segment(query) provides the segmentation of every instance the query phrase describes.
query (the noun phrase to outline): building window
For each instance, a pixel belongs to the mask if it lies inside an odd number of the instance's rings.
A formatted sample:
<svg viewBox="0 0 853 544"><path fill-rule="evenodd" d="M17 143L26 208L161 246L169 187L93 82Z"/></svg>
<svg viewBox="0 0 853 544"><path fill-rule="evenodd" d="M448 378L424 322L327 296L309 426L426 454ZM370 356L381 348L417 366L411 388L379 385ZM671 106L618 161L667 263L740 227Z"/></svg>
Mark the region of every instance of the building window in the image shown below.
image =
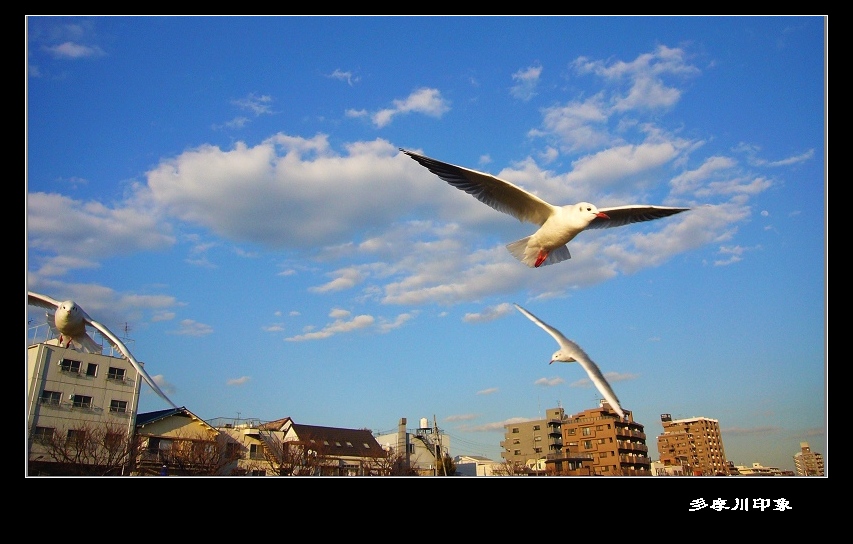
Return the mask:
<svg viewBox="0 0 853 544"><path fill-rule="evenodd" d="M125 444L125 436L123 433L110 431L105 433L104 438L104 447L110 452L114 453L118 453L122 449Z"/></svg>
<svg viewBox="0 0 853 544"><path fill-rule="evenodd" d="M583 436L587 436L591 435L591 427L584 427L582 430L582 434Z"/></svg>
<svg viewBox="0 0 853 544"><path fill-rule="evenodd" d="M67 439L70 444L76 446L82 446L85 440L86 436L86 431L84 430L69 429L67 432Z"/></svg>
<svg viewBox="0 0 853 544"><path fill-rule="evenodd" d="M521 450L514 450L512 454L516 456L521 455Z"/></svg>
<svg viewBox="0 0 853 544"><path fill-rule="evenodd" d="M76 395L76 394L72 396L72 406L75 408L79 408L92 409L92 396Z"/></svg>
<svg viewBox="0 0 853 544"><path fill-rule="evenodd" d="M146 449L149 456L152 456L158 459L169 453L172 447L172 439L164 439L157 437L149 437L147 443L147 447Z"/></svg>
<svg viewBox="0 0 853 544"><path fill-rule="evenodd" d="M583 441L583 447L586 449L591 449L592 447L592 441L590 440L587 440Z"/></svg>
<svg viewBox="0 0 853 544"><path fill-rule="evenodd" d="M258 469L254 469L250 471L249 475L252 476L266 476L266 471L264 470Z"/></svg>
<svg viewBox="0 0 853 544"><path fill-rule="evenodd" d="M596 428L596 430L603 430L603 425L597 425Z"/></svg>
<svg viewBox="0 0 853 544"><path fill-rule="evenodd" d="M236 443L232 442L227 442L226 447L225 454L227 459L237 459L239 455L240 450L240 446Z"/></svg>
<svg viewBox="0 0 853 544"><path fill-rule="evenodd" d="M256 460L260 459L264 459L264 448L262 444L251 444L249 447L249 453L250 459L254 459Z"/></svg>
<svg viewBox="0 0 853 544"><path fill-rule="evenodd" d="M54 437L55 429L51 427L36 427L32 433L32 438L34 442L44 443L48 442Z"/></svg>
<svg viewBox="0 0 853 544"><path fill-rule="evenodd" d="M600 444L604 444L606 443L606 439L605 438L601 438L596 441Z"/></svg>
<svg viewBox="0 0 853 544"><path fill-rule="evenodd" d="M515 434L519 433L519 428L514 428L510 431L514 434Z"/></svg>
<svg viewBox="0 0 853 544"><path fill-rule="evenodd" d="M520 444L520 439L513 439L513 444L515 445Z"/></svg>
<svg viewBox="0 0 853 544"><path fill-rule="evenodd" d="M125 413L127 412L127 401L115 400L111 400L109 410L110 412Z"/></svg>
<svg viewBox="0 0 853 544"><path fill-rule="evenodd" d="M576 430L575 428L571 428L569 429L567 434L573 436L576 434Z"/></svg>
<svg viewBox="0 0 853 544"><path fill-rule="evenodd" d="M536 436L534 439L535 442L542 441L542 437L540 436Z"/></svg>
<svg viewBox="0 0 853 544"><path fill-rule="evenodd" d="M60 370L64 372L79 373L80 371L81 361L74 360L70 359L61 359L60 362Z"/></svg>
<svg viewBox="0 0 853 544"><path fill-rule="evenodd" d="M124 381L125 377L125 369L113 367L109 367L107 378L108 380Z"/></svg>
<svg viewBox="0 0 853 544"><path fill-rule="evenodd" d="M86 372L86 376L91 377L96 377L97 375L97 371L98 365L94 363L88 363L87 366Z"/></svg>
<svg viewBox="0 0 853 544"><path fill-rule="evenodd" d="M608 456L608 452L606 451L602 452L600 452L599 455L600 458L604 458Z"/></svg>
<svg viewBox="0 0 853 544"><path fill-rule="evenodd" d="M41 395L39 401L42 404L57 406L60 404L61 398L61 392L51 391L44 390Z"/></svg>
<svg viewBox="0 0 853 544"><path fill-rule="evenodd" d="M540 425L534 425L533 428L534 431L539 431L540 429Z"/></svg>
<svg viewBox="0 0 853 544"><path fill-rule="evenodd" d="M537 453L542 453L543 449L541 448L534 448L534 452Z"/></svg>

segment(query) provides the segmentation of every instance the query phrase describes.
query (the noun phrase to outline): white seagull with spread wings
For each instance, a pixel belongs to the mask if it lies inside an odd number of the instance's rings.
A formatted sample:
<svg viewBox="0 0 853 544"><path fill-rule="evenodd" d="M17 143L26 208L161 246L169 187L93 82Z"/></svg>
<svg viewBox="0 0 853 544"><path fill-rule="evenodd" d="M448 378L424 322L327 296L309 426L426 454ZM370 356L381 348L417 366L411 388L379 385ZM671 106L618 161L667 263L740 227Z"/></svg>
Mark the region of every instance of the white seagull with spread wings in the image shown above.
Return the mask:
<svg viewBox="0 0 853 544"><path fill-rule="evenodd" d="M92 353L101 353L102 347L89 336L86 331L87 324L95 329L130 362L148 385L162 398L174 408L178 408L165 394L148 374L143 367L132 355L124 343L105 326L94 320L79 306L72 299L61 302L44 295L28 291L28 304L54 310L54 322L57 330L60 334L59 342L62 347L69 347L72 342Z"/></svg>
<svg viewBox="0 0 853 544"><path fill-rule="evenodd" d="M632 205L598 208L592 204L585 202L562 206L555 206L505 180L489 174L443 162L400 148L401 151L451 185L469 194L498 211L511 215L521 221L533 223L541 227L534 234L506 245L508 249L515 258L532 268L557 263L571 258L567 244L585 229L609 228L667 217L690 209L648 205Z"/></svg>
<svg viewBox="0 0 853 544"><path fill-rule="evenodd" d="M557 362L578 362L587 373L590 379L612 408L619 414L620 418L624 419L625 415L615 393L598 367L578 344L566 338L561 332L547 324L517 304L514 304L517 309L532 321L551 335L560 345L560 349L552 355L550 363Z"/></svg>

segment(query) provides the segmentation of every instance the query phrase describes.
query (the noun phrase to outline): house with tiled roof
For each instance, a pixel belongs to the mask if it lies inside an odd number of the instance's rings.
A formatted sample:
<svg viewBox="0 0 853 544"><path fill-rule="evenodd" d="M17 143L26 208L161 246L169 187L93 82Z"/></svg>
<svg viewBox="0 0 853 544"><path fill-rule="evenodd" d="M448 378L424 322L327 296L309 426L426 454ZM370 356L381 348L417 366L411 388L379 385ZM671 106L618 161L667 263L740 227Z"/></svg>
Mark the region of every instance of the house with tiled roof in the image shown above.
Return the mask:
<svg viewBox="0 0 853 544"><path fill-rule="evenodd" d="M386 462L389 453L379 445L369 429L352 429L300 424L287 417L265 423L250 421L224 425L218 429L230 437L242 451L240 458L233 466L234 473L253 475L305 475L328 476L355 476L378 475L387 473Z"/></svg>
<svg viewBox="0 0 853 544"><path fill-rule="evenodd" d="M138 414L136 420L136 450L132 474L137 475L164 475L179 476L222 475L225 468L229 463L228 452L231 451L225 438L218 430L184 407L180 407Z"/></svg>

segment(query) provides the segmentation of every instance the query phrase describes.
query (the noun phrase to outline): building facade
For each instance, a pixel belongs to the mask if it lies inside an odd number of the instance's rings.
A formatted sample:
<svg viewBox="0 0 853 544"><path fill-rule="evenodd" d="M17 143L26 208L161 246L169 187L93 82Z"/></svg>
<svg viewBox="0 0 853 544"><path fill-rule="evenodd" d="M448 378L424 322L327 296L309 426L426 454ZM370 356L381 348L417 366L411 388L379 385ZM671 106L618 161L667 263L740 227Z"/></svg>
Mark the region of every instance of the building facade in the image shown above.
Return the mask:
<svg viewBox="0 0 853 544"><path fill-rule="evenodd" d="M825 476L824 461L822 454L812 451L808 442L800 442L801 451L794 455L795 471L798 476Z"/></svg>
<svg viewBox="0 0 853 544"><path fill-rule="evenodd" d="M135 369L127 360L98 353L90 353L64 347L55 338L29 345L27 349L27 475L117 475L126 472L130 459L141 380Z"/></svg>
<svg viewBox="0 0 853 544"><path fill-rule="evenodd" d="M305 476L354 476L387 475L392 467L387 462L388 456L368 429L350 429L299 424L286 417L277 420L263 423L256 420L244 420L227 423L220 421L211 421L220 431L229 437L236 457L230 471L232 475L267 476L282 475Z"/></svg>
<svg viewBox="0 0 853 544"><path fill-rule="evenodd" d="M625 418L620 418L607 402L602 400L598 408L585 410L567 417L562 422L563 457L581 459L588 456L592 459L574 465L574 470L580 473L571 475L582 475L613 476L651 476L651 464L643 425L635 422L631 411L623 410Z"/></svg>
<svg viewBox="0 0 853 544"><path fill-rule="evenodd" d="M673 420L670 414L661 414L663 433L657 437L657 447L660 461L666 466L682 466L688 474L697 476L730 475L729 464L726 458L718 420L700 417Z"/></svg>
<svg viewBox="0 0 853 544"><path fill-rule="evenodd" d="M407 428L407 418L400 418L396 432L377 433L375 437L380 446L402 462L404 472L414 475L426 476L443 475L438 472L444 469L443 458L449 456L450 444L450 438L436 426L430 426L427 418L420 418L419 427L412 429Z"/></svg>
<svg viewBox="0 0 853 544"><path fill-rule="evenodd" d="M456 467L456 476L491 476L499 472L501 463L495 461L486 457L480 456L473 456L457 455L453 460Z"/></svg>
<svg viewBox="0 0 853 544"><path fill-rule="evenodd" d="M545 418L504 425L504 439L500 444L502 449L501 456L505 463L526 467L531 470L544 470L548 456L558 456L562 453L563 447L562 424L565 418L565 413L562 407L547 409Z"/></svg>
<svg viewBox="0 0 853 544"><path fill-rule="evenodd" d="M545 418L505 425L505 434L501 446L504 450L501 454L505 464L516 467L510 472L533 475L582 476L609 475L622 476L638 476L651 475L646 438L642 425L633 421L633 414L625 409L625 420L621 419L606 401L602 401L599 407L568 416L562 407L547 409Z"/></svg>

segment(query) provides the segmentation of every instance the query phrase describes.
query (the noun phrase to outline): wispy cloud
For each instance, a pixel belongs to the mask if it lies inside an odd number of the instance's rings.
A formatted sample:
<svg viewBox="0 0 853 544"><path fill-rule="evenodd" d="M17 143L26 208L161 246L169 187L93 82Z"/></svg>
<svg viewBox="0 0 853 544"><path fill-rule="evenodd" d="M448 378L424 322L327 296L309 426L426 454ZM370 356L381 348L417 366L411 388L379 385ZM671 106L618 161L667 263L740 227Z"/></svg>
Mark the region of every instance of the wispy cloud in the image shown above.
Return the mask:
<svg viewBox="0 0 853 544"><path fill-rule="evenodd" d="M560 377L556 377L546 378L542 377L534 381L534 385L544 386L547 387L551 387L559 385L564 383L564 379Z"/></svg>
<svg viewBox="0 0 853 544"><path fill-rule="evenodd" d="M386 126L391 123L392 119L399 114L413 113L421 113L433 117L439 118L445 113L450 110L449 102L442 97L440 90L429 88L420 88L411 93L406 99L393 100L393 107L381 110L376 112L371 115L371 119L375 126L381 128Z"/></svg>
<svg viewBox="0 0 853 544"><path fill-rule="evenodd" d="M520 70L512 74L512 79L517 83L510 88L510 92L512 96L523 101L528 101L536 95L536 90L542 70L542 66L532 66Z"/></svg>
<svg viewBox="0 0 853 544"><path fill-rule="evenodd" d="M322 329L315 332L311 332L287 338L284 340L294 342L310 340L315 340L328 338L336 334L350 332L371 326L375 320L373 316L367 315L358 315L351 319L347 320L351 315L349 311L338 309L333 309L328 315L336 320L328 324Z"/></svg>
<svg viewBox="0 0 853 544"><path fill-rule="evenodd" d="M186 336L194 336L196 337L205 336L213 333L213 329L211 326L189 319L185 319L179 322L179 329L171 333Z"/></svg>
<svg viewBox="0 0 853 544"><path fill-rule="evenodd" d="M462 321L470 323L479 323L492 321L509 314L513 312L513 308L511 304L507 303L500 303L502 304L486 308L482 313L467 313L463 316Z"/></svg>
<svg viewBox="0 0 853 544"><path fill-rule="evenodd" d="M65 42L61 44L53 46L45 46L44 49L56 58L75 59L102 56L106 54L99 46L89 46L71 42Z"/></svg>
<svg viewBox="0 0 853 544"><path fill-rule="evenodd" d="M353 73L349 71L343 71L339 69L335 69L332 73L327 75L326 77L339 80L345 82L352 87L354 82L359 82L360 78L356 76L353 76Z"/></svg>

